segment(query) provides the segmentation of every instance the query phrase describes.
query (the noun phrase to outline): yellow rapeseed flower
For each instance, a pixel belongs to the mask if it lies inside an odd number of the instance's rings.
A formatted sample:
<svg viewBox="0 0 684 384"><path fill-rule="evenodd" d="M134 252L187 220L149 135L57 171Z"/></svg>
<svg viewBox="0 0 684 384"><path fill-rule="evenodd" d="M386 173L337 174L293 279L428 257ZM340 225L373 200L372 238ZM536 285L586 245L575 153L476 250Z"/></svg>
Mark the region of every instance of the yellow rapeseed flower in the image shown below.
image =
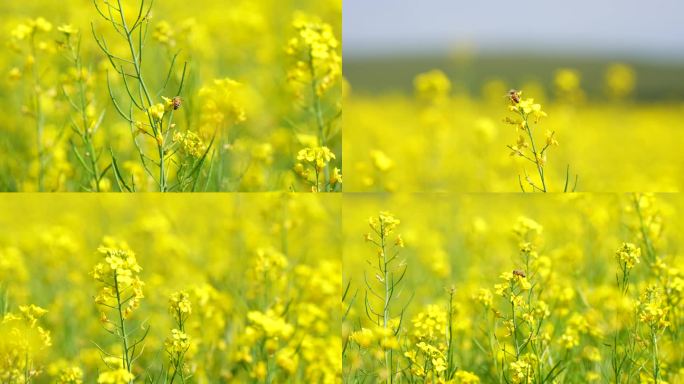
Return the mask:
<svg viewBox="0 0 684 384"><path fill-rule="evenodd" d="M632 243L623 243L621 247L616 251L616 257L620 265L625 267L625 269L629 270L633 268L636 264L639 264L640 260L641 253L641 249Z"/></svg>
<svg viewBox="0 0 684 384"><path fill-rule="evenodd" d="M154 105L153 105L148 108L148 115L152 117L154 120L158 121L162 120L166 109L165 105L162 103L158 103Z"/></svg>
<svg viewBox="0 0 684 384"><path fill-rule="evenodd" d="M416 96L419 100L430 103L436 103L444 101L448 98L451 90L451 83L448 77L440 70L434 70L417 75L414 80L414 85Z"/></svg>
<svg viewBox="0 0 684 384"><path fill-rule="evenodd" d="M78 30L75 28L70 24L62 24L64 25L60 25L57 29L58 31L63 33L68 36L71 35L78 33Z"/></svg>
<svg viewBox="0 0 684 384"><path fill-rule="evenodd" d="M121 368L121 369L112 370L103 372L99 374L97 381L98 384L128 384L136 377L132 374L126 370Z"/></svg>

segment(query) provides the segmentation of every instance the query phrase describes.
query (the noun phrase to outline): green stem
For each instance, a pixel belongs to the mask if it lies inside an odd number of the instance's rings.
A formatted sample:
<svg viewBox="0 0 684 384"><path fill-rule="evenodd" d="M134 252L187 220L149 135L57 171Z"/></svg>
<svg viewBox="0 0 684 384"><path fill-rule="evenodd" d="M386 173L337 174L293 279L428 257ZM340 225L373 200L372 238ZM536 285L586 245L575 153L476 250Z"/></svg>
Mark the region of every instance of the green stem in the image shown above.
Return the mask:
<svg viewBox="0 0 684 384"><path fill-rule="evenodd" d="M30 383L30 375L29 360L29 356L28 349L25 354L24 373L24 379L25 383Z"/></svg>
<svg viewBox="0 0 684 384"><path fill-rule="evenodd" d="M385 292L383 314L383 327L387 330L390 317L390 285L388 273L387 274L388 265L386 249L384 225L381 219L380 222L380 233L381 249L383 260L383 276ZM392 384L392 358L390 349L385 349L385 362L387 370L387 383Z"/></svg>
<svg viewBox="0 0 684 384"><path fill-rule="evenodd" d="M320 146L326 146L326 139L324 136L324 124L322 116L322 112L320 103L320 99L317 91L318 83L316 77L315 69L311 52L309 52L309 57L308 64L311 77L311 86L312 96L314 107L314 111L316 119L318 131L319 143Z"/></svg>
<svg viewBox="0 0 684 384"><path fill-rule="evenodd" d="M312 79L311 83L314 112L318 129L319 145L323 147L327 146L327 138L325 137L323 116L322 115L322 110L320 98L317 91L318 85L313 61L313 57L310 49L309 54L309 59L308 61L310 73ZM330 171L327 163L324 169L325 192L329 192L329 175Z"/></svg>
<svg viewBox="0 0 684 384"><path fill-rule="evenodd" d="M131 54L132 61L136 72L137 78L142 88L148 102L148 106L152 106L152 100L142 76L141 67L141 57L136 53L131 35L133 33L129 31L125 17L123 8L121 4L121 0L117 0L118 7L121 20L124 31L129 47Z"/></svg>
<svg viewBox="0 0 684 384"><path fill-rule="evenodd" d="M32 90L34 98L35 114L37 137L37 147L39 167L38 174L38 191L44 191L44 150L42 145L44 118L42 111L42 107L39 90L41 89L38 68L38 62L36 53L34 40L35 36L35 32L31 35L30 46L31 55L33 58L32 68L33 84L33 88Z"/></svg>
<svg viewBox="0 0 684 384"><path fill-rule="evenodd" d="M143 91L149 107L150 107L154 104L143 78L141 67L142 61L142 52L136 53L132 38L132 31L129 30L125 17L123 8L121 4L121 0L117 0L121 22L128 44L137 79ZM166 178L164 166L164 156L163 139L161 142L157 141L157 147L160 160L159 163L159 186L160 192L166 192ZM158 128L156 122L152 121L152 128L156 138L158 130L160 130L162 126L161 121ZM140 26L140 32L142 35L142 26ZM143 108L145 105L143 99ZM124 73L122 76L126 76Z"/></svg>
<svg viewBox="0 0 684 384"><path fill-rule="evenodd" d="M114 275L114 286L116 294L117 303L117 307L119 318L120 325L121 335L123 346L123 354L124 368L131 374L131 364L130 359L128 355L128 336L126 332L125 323L122 308L117 272L115 270Z"/></svg>
<svg viewBox="0 0 684 384"><path fill-rule="evenodd" d="M511 301L512 317L513 335L516 351L516 361L518 361L519 360L520 352L518 340L517 326L516 321L516 316L515 305L513 301Z"/></svg>
<svg viewBox="0 0 684 384"><path fill-rule="evenodd" d="M92 174L95 186L95 190L100 193L100 188L99 184L100 178L100 174L97 163L97 160L94 147L90 133L86 133L87 137L86 142L88 152L90 155L91 164L92 170Z"/></svg>
<svg viewBox="0 0 684 384"><path fill-rule="evenodd" d="M650 262L655 262L655 250L651 241L650 237L647 232L642 213L640 208L637 194L633 194L633 201L634 207L639 219L640 227L640 231L644 241Z"/></svg>
<svg viewBox="0 0 684 384"><path fill-rule="evenodd" d="M653 355L653 372L654 384L659 384L659 362L658 357L657 336L656 332L651 325L651 332Z"/></svg>
<svg viewBox="0 0 684 384"><path fill-rule="evenodd" d="M89 127L87 113L87 105L86 92L83 77L83 71L82 62L80 56L80 52L76 52L75 57L80 94L82 122L83 124L83 139L91 164L91 175L94 181L94 188L99 193L100 189L99 183L100 179L100 174L97 162L97 158L92 140L92 134L89 130Z"/></svg>
<svg viewBox="0 0 684 384"><path fill-rule="evenodd" d="M164 157L165 157L163 145L164 145L163 136L162 137L161 144L158 140L157 143L157 147L160 160L159 166L160 170L160 176L159 182L160 188L160 192L165 192L166 190L166 179L165 174Z"/></svg>
<svg viewBox="0 0 684 384"><path fill-rule="evenodd" d="M452 289L450 292L448 311L448 333L447 362L447 374L450 374L453 364L453 357L452 353L453 345L453 329L452 325L453 315L453 300L454 292Z"/></svg>
<svg viewBox="0 0 684 384"><path fill-rule="evenodd" d="M523 117L525 125L525 129L529 136L532 148L534 158L540 178L542 184L542 188L543 192L547 192L544 175L543 167L540 163L536 149L534 138L532 134L530 126L529 127L528 117L525 113L521 111L521 116Z"/></svg>
<svg viewBox="0 0 684 384"><path fill-rule="evenodd" d="M321 192L321 173L317 166L317 165L314 164L315 171L316 177L316 188L315 192Z"/></svg>

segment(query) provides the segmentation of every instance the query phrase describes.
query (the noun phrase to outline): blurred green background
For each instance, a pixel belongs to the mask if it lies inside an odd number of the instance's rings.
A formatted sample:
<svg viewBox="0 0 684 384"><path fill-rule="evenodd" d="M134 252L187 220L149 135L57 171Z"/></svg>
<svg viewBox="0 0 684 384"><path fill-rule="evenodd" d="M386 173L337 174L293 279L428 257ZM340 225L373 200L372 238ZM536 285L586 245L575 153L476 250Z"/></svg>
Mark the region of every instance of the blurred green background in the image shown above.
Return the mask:
<svg viewBox="0 0 684 384"><path fill-rule="evenodd" d="M607 67L614 62L620 62L631 66L636 72L636 86L633 96L637 101L671 101L684 99L684 64L673 60L636 60L609 58L583 57L574 55L562 56L545 56L537 54L523 55L471 55L467 53L458 53L450 55L426 55L406 54L370 56L344 57L344 73L351 86L354 93L367 93L371 94L393 92L409 93L413 91L413 80L416 74L433 69L442 69L451 80L456 92L466 91L472 96L480 96L482 85L491 80L500 80L512 87L517 87L530 82L537 82L551 95L553 88L553 80L555 72L558 68L572 68L578 70L582 77L581 86L589 99L604 97L604 78Z"/></svg>

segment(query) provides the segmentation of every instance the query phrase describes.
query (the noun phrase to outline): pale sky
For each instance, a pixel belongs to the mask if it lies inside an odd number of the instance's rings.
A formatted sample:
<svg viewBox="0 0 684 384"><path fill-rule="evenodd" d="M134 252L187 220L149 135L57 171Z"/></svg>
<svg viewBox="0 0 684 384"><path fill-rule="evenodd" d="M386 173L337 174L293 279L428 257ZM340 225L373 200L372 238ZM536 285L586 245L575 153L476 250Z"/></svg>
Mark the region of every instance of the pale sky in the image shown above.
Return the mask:
<svg viewBox="0 0 684 384"><path fill-rule="evenodd" d="M374 55L392 53L442 53L457 45L469 44L481 52L518 51L596 53L603 55L639 56L684 59L684 0L513 0L509 1L447 0L343 0L343 47L345 57Z"/></svg>

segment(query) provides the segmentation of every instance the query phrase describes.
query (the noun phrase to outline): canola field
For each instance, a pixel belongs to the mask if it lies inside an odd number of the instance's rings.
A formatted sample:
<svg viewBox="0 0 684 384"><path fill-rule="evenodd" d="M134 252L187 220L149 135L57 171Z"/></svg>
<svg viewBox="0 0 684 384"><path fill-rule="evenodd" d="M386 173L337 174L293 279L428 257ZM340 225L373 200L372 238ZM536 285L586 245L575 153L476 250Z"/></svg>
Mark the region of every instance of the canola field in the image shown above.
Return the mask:
<svg viewBox="0 0 684 384"><path fill-rule="evenodd" d="M340 191L342 183L341 123L341 0L248 1L197 0L189 4L148 0L71 0L64 2L42 0L26 2L2 1L0 26L6 46L0 54L0 96L3 102L3 123L0 129L0 191L274 191Z"/></svg>
<svg viewBox="0 0 684 384"><path fill-rule="evenodd" d="M684 384L684 178L684 65L676 54L664 57L625 53L572 50L515 50L513 45L495 53L459 45L464 36L453 36L453 52L438 53L427 43L411 50L411 41L370 51L347 43L343 73L342 0L196 0L189 2L149 0L0 0L0 98L4 110L0 118L0 384L217 384L572 384L595 383ZM410 3L394 2L372 26L384 34ZM515 24L501 26L502 42L523 30ZM428 29L409 25L417 40ZM426 23L430 21L411 11L411 21ZM344 32L360 24L345 19ZM623 49L641 45L627 39Z"/></svg>
<svg viewBox="0 0 684 384"><path fill-rule="evenodd" d="M681 254L682 211L684 202L679 195L585 194L524 195L520 194L413 194L345 196L343 214L344 249L343 262L343 350L344 383L684 383L684 355L681 350L684 327L684 259Z"/></svg>
<svg viewBox="0 0 684 384"><path fill-rule="evenodd" d="M543 84L530 75L518 76L508 82L491 77L470 90L440 70L417 73L413 80L413 93L387 90L392 84L385 84L385 90L369 93L363 84L357 84L361 91L355 92L355 83L345 98L345 136L348 144L344 146L345 160L348 164L347 190L369 192L393 191L404 192L440 191L463 192L560 192L573 190L591 192L677 192L684 188L682 177L684 160L677 146L682 140L684 103L681 98L665 97L649 87L661 98L648 100L634 96L640 86L638 73L630 65L608 62L598 75L598 84L591 83L592 92L584 91L586 79L581 71L571 68L556 68ZM510 97L511 90L520 92L519 99L537 110L527 126ZM543 172L544 184L539 178Z"/></svg>
<svg viewBox="0 0 684 384"><path fill-rule="evenodd" d="M179 195L53 195L31 194L7 196L0 200L0 319L0 383L338 383L341 379L340 298L342 294L341 273L340 196L273 194L200 195L191 201Z"/></svg>

